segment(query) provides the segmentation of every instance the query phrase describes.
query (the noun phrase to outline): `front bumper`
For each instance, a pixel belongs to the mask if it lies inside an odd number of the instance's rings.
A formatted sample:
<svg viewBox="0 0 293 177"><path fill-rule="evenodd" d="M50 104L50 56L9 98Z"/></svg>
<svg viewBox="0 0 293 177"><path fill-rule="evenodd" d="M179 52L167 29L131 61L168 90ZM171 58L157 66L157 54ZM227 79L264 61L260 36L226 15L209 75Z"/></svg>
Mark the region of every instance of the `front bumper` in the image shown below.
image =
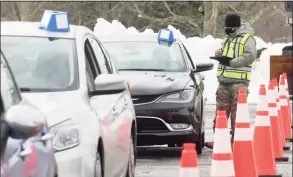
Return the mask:
<svg viewBox="0 0 293 177"><path fill-rule="evenodd" d="M58 177L93 177L94 175L95 153L92 148L88 147L80 146L78 146L73 148L58 152L55 153L55 157L57 162L58 170Z"/></svg>
<svg viewBox="0 0 293 177"><path fill-rule="evenodd" d="M157 104L135 105L137 121L137 132L138 140L137 144L140 145L167 144L171 143L178 144L186 142L192 142L197 141L198 137L199 137L202 124L200 118L200 109L197 109L197 105L193 102L187 104L171 103ZM179 124L185 124L190 126L180 127L175 127Z"/></svg>

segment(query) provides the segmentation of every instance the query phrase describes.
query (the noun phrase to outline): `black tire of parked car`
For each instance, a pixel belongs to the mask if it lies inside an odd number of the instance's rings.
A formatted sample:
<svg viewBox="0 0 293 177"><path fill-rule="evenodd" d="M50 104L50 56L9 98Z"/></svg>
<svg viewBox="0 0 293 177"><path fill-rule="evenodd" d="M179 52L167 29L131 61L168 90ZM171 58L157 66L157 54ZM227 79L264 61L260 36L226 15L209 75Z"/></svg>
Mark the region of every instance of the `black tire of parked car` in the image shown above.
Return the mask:
<svg viewBox="0 0 293 177"><path fill-rule="evenodd" d="M135 159L136 157L134 153L135 153L135 144L133 142L133 138L131 134L130 139L130 145L129 160L127 170L126 177L134 177L135 175L135 163L136 159Z"/></svg>
<svg viewBox="0 0 293 177"><path fill-rule="evenodd" d="M205 132L201 133L201 135L196 143L196 150L198 155L201 155L202 154L203 146L204 148L205 138Z"/></svg>
<svg viewBox="0 0 293 177"><path fill-rule="evenodd" d="M95 176L93 177L103 177L102 171L102 167L101 156L99 152L97 152L95 166Z"/></svg>
<svg viewBox="0 0 293 177"><path fill-rule="evenodd" d="M202 132L198 139L196 142L196 150L198 155L201 155L202 153L202 149L203 149L205 145L204 146L205 142L205 129L203 132L202 131L202 128L205 128L203 127L202 126L199 130L200 131L198 132ZM203 114L203 110L204 112L203 107L203 101L204 101L202 98L201 103L201 121L204 121Z"/></svg>

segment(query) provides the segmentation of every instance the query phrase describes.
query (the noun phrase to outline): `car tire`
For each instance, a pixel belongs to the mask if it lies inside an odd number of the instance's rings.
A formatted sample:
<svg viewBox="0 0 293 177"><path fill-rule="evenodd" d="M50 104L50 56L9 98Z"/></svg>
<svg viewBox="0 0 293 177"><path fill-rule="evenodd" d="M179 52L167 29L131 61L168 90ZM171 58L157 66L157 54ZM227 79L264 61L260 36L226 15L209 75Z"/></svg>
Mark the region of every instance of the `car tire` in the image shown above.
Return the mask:
<svg viewBox="0 0 293 177"><path fill-rule="evenodd" d="M196 150L198 155L201 155L202 154L202 150L204 146L205 140L204 141L205 137L205 132L203 132L199 137L198 141L196 143Z"/></svg>
<svg viewBox="0 0 293 177"><path fill-rule="evenodd" d="M129 159L127 169L126 177L135 177L135 164L136 160L135 157L136 159L135 152L135 146L133 142L133 138L131 134L130 139L130 144Z"/></svg>
<svg viewBox="0 0 293 177"><path fill-rule="evenodd" d="M202 133L201 132L201 134L198 139L196 143L196 150L198 155L202 154L202 149L204 148L205 144L205 131L202 132L203 131L202 130L203 127L204 129L203 125L199 130L200 133L201 131ZM201 117L203 122L203 98L201 101Z"/></svg>
<svg viewBox="0 0 293 177"><path fill-rule="evenodd" d="M95 176L93 177L103 177L103 173L102 166L101 157L99 152L97 152L95 166Z"/></svg>

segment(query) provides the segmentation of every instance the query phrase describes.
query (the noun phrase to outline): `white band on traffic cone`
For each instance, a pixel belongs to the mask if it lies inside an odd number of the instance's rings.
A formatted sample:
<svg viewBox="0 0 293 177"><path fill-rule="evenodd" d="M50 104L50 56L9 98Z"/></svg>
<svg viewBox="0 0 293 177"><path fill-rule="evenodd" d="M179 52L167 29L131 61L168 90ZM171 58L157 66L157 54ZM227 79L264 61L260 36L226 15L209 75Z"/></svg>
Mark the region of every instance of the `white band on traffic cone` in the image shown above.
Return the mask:
<svg viewBox="0 0 293 177"><path fill-rule="evenodd" d="M259 98L259 104L258 102L257 110L263 111L267 111L268 109L268 104L267 99L265 95L260 95Z"/></svg>
<svg viewBox="0 0 293 177"><path fill-rule="evenodd" d="M223 161L223 160L220 161L216 160L212 160L211 173L211 177L233 177L235 176L235 172L234 167L233 160L227 160Z"/></svg>
<svg viewBox="0 0 293 177"><path fill-rule="evenodd" d="M270 126L270 120L269 116L260 115L262 116L258 115L256 115L255 124L255 126Z"/></svg>
<svg viewBox="0 0 293 177"><path fill-rule="evenodd" d="M285 90L285 85L280 85L279 94L279 95L283 95L287 96L286 89Z"/></svg>
<svg viewBox="0 0 293 177"><path fill-rule="evenodd" d="M197 168L191 168L181 167L180 172L180 173L179 177L200 177L199 174L199 169Z"/></svg>
<svg viewBox="0 0 293 177"><path fill-rule="evenodd" d="M249 113L248 104L242 104L244 103L239 104L238 102L237 106L236 117L236 123L245 123L249 122Z"/></svg>
<svg viewBox="0 0 293 177"><path fill-rule="evenodd" d="M268 103L276 103L276 100L275 89L273 90L268 90L267 99Z"/></svg>
<svg viewBox="0 0 293 177"><path fill-rule="evenodd" d="M280 99L280 106L288 106L288 102L286 98L282 98L280 97L279 101Z"/></svg>
<svg viewBox="0 0 293 177"><path fill-rule="evenodd" d="M276 106L272 107L269 107L269 116L272 116L277 117L278 115L278 110Z"/></svg>
<svg viewBox="0 0 293 177"><path fill-rule="evenodd" d="M214 141L213 153L216 154L226 153L230 153L232 152L230 138L230 132L228 128L222 129L216 128L214 136Z"/></svg>
<svg viewBox="0 0 293 177"><path fill-rule="evenodd" d="M234 142L235 141L252 141L253 139L253 129L251 128L235 128Z"/></svg>

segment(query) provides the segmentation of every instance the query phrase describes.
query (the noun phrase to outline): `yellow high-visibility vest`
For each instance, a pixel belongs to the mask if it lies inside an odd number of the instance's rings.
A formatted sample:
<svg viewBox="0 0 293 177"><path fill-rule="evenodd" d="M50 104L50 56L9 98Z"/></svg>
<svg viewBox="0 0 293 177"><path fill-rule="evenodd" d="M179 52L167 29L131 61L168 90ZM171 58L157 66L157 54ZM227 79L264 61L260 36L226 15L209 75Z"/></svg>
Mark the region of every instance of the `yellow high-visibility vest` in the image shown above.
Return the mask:
<svg viewBox="0 0 293 177"><path fill-rule="evenodd" d="M231 58L231 59L236 58L240 56L243 56L244 52L244 47L249 37L254 37L250 34L246 34L243 36L237 36L230 42L231 41L226 41L228 42L222 44L222 56L225 56ZM252 64L248 66L237 68L226 66L219 64L218 66L217 75L218 77L221 76L228 78L239 80L245 80L250 81L251 72L252 66Z"/></svg>

